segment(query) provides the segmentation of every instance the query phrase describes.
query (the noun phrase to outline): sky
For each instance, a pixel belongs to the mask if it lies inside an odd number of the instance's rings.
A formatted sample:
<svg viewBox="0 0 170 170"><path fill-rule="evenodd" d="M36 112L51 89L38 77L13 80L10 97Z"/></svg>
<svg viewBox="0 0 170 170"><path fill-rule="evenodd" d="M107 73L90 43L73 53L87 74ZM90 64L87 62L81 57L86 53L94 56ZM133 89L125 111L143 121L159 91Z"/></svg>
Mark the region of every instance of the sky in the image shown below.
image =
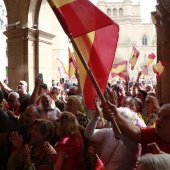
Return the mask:
<svg viewBox="0 0 170 170"><path fill-rule="evenodd" d="M144 23L145 22L149 22L151 18L151 14L149 14L153 11L155 11L155 7L156 3L157 0L131 0L134 2L132 3L138 3L136 2L140 1L141 7L141 17ZM95 5L97 2L97 0L89 0L92 1Z"/></svg>

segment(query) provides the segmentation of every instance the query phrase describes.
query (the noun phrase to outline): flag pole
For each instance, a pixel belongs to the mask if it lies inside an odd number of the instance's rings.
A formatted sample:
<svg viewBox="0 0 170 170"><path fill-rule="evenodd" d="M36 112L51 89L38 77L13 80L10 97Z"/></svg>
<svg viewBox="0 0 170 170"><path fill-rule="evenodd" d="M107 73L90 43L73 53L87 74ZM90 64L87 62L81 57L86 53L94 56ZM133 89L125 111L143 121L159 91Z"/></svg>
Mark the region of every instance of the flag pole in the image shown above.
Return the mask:
<svg viewBox="0 0 170 170"><path fill-rule="evenodd" d="M99 96L102 102L102 103L106 103L106 99L104 97L98 84L93 74L87 64L84 58L77 45L73 37L72 38L72 34L69 34L68 36L76 52L80 59L88 74L97 92L97 93ZM118 134L121 134L121 132L114 118L113 117L112 123L114 127L114 128Z"/></svg>
<svg viewBox="0 0 170 170"><path fill-rule="evenodd" d="M106 103L106 100L103 95L96 81L94 76L88 66L77 45L73 38L71 33L68 27L67 22L66 22L64 17L63 16L60 12L60 10L55 10L54 12L56 15L58 20L64 31L68 37L71 41L71 42L79 57L87 72L97 92L100 98L103 103ZM112 120L112 124L114 128L117 132L119 134L121 134L121 132L114 118ZM49 4L53 7L53 2L52 0L48 0Z"/></svg>

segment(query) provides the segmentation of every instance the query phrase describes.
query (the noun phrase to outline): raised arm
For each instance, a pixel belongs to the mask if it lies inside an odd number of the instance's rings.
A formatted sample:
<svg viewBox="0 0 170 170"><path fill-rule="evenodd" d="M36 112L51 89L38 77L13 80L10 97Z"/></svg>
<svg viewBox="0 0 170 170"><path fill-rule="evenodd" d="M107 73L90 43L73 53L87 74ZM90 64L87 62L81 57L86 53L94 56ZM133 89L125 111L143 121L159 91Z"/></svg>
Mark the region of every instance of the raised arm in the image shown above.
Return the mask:
<svg viewBox="0 0 170 170"><path fill-rule="evenodd" d="M132 122L131 122L118 113L117 107L112 104L111 103L107 101L107 105L104 105L103 108L104 118L110 121L112 121L112 120L114 117L122 133L123 134L137 141L139 141L141 137L141 132L140 128L132 124Z"/></svg>
<svg viewBox="0 0 170 170"><path fill-rule="evenodd" d="M137 78L134 84L133 83L132 96L136 96L136 89L139 89L137 90L141 89L139 83L140 76L142 75L142 71L139 71L138 74Z"/></svg>
<svg viewBox="0 0 170 170"><path fill-rule="evenodd" d="M34 89L32 94L30 98L29 105L34 104L35 104L38 96L38 91L42 81L40 78L36 78L35 83Z"/></svg>
<svg viewBox="0 0 170 170"><path fill-rule="evenodd" d="M4 83L5 82L0 81L0 87L5 91L8 93L12 92L13 90Z"/></svg>
<svg viewBox="0 0 170 170"><path fill-rule="evenodd" d="M82 89L80 83L80 77L78 69L76 69L75 72L75 76L77 80L78 86L78 96L79 94L82 98L83 96L83 94Z"/></svg>
<svg viewBox="0 0 170 170"><path fill-rule="evenodd" d="M98 123L100 119L100 115L102 114L102 111L100 107L99 98L96 98L95 100L96 110L93 117L88 124L85 130L85 131L84 135L89 139L93 141L99 142L105 137L106 133L106 129L96 129Z"/></svg>

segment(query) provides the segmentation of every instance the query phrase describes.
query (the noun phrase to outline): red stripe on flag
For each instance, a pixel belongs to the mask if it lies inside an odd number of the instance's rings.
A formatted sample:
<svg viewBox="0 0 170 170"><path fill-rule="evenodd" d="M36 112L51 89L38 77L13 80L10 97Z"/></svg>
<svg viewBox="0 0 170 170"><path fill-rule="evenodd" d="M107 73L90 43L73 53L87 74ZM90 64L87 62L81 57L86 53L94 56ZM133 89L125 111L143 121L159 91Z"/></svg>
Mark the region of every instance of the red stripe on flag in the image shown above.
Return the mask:
<svg viewBox="0 0 170 170"><path fill-rule="evenodd" d="M133 47L131 57L129 62L131 65L131 70L133 70L135 66L140 53L139 52L135 47Z"/></svg>
<svg viewBox="0 0 170 170"><path fill-rule="evenodd" d="M75 38L76 37L81 36L89 32L91 32L97 29L113 24L113 20L108 17L92 3L90 1L86 0L77 0L73 2L72 2L61 7L60 8L61 13L63 14L66 21L67 21L68 27L71 32L73 37ZM53 0L56 1L57 3L57 0Z"/></svg>
<svg viewBox="0 0 170 170"><path fill-rule="evenodd" d="M156 55L155 57L155 54L151 53L148 57L150 59L155 59Z"/></svg>
<svg viewBox="0 0 170 170"><path fill-rule="evenodd" d="M91 51L90 56L88 63L88 65L94 76L103 94L106 87L107 82L108 78L112 65L114 58L117 45L117 43L116 39L118 39L118 34L119 27L115 26L116 25L112 25L95 31L95 36ZM83 89L85 102L87 108L92 109L92 110L95 109L94 101L96 93L96 91L90 79L89 75L87 75L86 78L84 86L84 91ZM110 37L115 37L115 39L113 38L111 39ZM109 45L113 44L112 45L112 46Z"/></svg>
<svg viewBox="0 0 170 170"><path fill-rule="evenodd" d="M166 65L166 63L162 61L159 61L157 64L153 65L153 71L156 75L157 80L158 79L164 70L164 69Z"/></svg>

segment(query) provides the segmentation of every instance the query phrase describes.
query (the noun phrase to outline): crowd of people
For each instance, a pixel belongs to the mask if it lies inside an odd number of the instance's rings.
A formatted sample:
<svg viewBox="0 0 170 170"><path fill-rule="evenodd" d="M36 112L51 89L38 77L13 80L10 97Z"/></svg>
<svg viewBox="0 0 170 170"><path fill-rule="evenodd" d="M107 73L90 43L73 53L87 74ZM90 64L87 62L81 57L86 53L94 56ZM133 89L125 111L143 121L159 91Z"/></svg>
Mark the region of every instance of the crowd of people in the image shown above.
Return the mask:
<svg viewBox="0 0 170 170"><path fill-rule="evenodd" d="M15 90L11 89L6 82L0 82L0 170L22 170L26 169L31 170L99 170L98 158L102 165L107 170L170 170L170 165L169 161L170 155L170 103L163 104L156 88L156 81L153 79L142 79L140 71L136 79L131 78L129 82L120 79L109 81L104 92L106 103L102 103L97 94L94 102L96 110L90 111L86 108L80 84L80 78L77 70L76 73L77 85L68 80L63 84L52 82L51 88L39 78L35 78L35 85L32 94L28 93L28 86L26 81L20 80Z"/></svg>

